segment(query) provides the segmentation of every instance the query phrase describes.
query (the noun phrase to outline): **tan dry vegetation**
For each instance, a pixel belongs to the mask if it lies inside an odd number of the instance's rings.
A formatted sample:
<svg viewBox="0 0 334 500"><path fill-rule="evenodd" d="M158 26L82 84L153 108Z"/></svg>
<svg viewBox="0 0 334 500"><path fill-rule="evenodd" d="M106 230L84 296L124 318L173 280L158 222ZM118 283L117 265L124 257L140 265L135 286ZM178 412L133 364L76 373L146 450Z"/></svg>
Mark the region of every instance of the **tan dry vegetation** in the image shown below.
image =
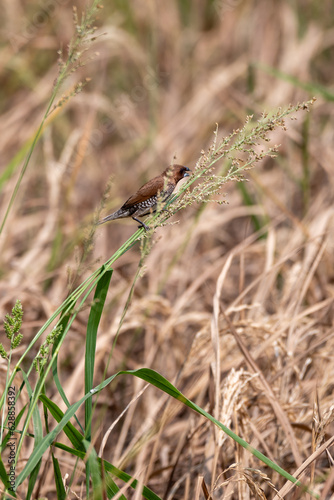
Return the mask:
<svg viewBox="0 0 334 500"><path fill-rule="evenodd" d="M309 114L300 112L296 121L287 120L287 131L276 130L271 134L272 144L282 144L277 160L268 159L247 174L245 186L254 203L246 206L236 183L226 185L228 205L191 206L172 220L177 223L156 230L151 251L145 262L145 275L138 281L108 367L108 376L122 369L149 367L159 371L188 397L292 474L299 468L303 480L324 499L333 497L332 449L319 448L332 436L334 363L333 292L334 269L333 202L333 107L315 87L311 92L318 97ZM69 282L80 283L127 239L136 228L134 221L116 221L98 229L92 250L83 263L84 240L109 178L113 176L106 212L116 209L141 184L164 169L176 154L177 161L193 167L202 150L211 143L217 121L220 137L243 125L247 115L308 99L311 95L289 81L268 74L257 65L266 64L305 82L328 86L334 80L332 2L219 1L173 2L136 2L112 7L106 4L101 12L97 34L101 35L87 53L87 64L68 79L62 92L68 94L77 82L87 77L92 79L81 92L52 113L21 186L0 241L1 268L0 301L1 316L10 311L18 297L24 307L23 343L15 353L14 360L67 295ZM100 394L93 424L93 441L104 458L137 478L165 499L204 499L205 484L212 498L272 498L287 482L191 410L134 377L122 376ZM6 172L10 161L22 152L39 125L57 73L57 49L66 46L73 33L70 2L55 2L52 13L41 26L32 21L41 7L37 2L5 2L1 30L4 43L0 48L1 108L0 132L1 172ZM95 385L101 381L140 257L139 244L116 262L100 327L96 352ZM89 307L79 314L60 352L61 381L71 404L84 394L84 344ZM44 457L38 496L56 498L49 456ZM0 209L4 215L22 162L17 160L15 173L2 186ZM70 498L85 498L81 463L76 469ZM75 459L57 449L63 477L75 469ZM53 385L48 385L49 397L66 409ZM309 495L296 488L284 498L305 498ZM32 443L26 439L21 461L30 456ZM128 488L124 493L127 498L141 498ZM253 225L254 215L262 226L257 232Z"/></svg>

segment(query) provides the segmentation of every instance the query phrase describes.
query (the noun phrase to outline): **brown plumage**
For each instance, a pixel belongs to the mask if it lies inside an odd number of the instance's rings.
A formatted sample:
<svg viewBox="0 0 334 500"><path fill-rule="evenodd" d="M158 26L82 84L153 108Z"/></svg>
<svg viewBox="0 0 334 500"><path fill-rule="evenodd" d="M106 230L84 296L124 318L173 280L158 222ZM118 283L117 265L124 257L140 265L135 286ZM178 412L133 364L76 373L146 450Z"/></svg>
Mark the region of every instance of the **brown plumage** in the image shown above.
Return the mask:
<svg viewBox="0 0 334 500"><path fill-rule="evenodd" d="M163 173L155 177L145 184L123 204L121 208L99 221L98 224L102 224L108 221L126 217L131 217L136 221L140 223L140 227L144 227L146 231L148 228L144 223L137 218L156 211L157 203L160 194L162 202L166 202L172 194L178 182L183 178L189 176L190 168L180 165L172 165L166 169Z"/></svg>

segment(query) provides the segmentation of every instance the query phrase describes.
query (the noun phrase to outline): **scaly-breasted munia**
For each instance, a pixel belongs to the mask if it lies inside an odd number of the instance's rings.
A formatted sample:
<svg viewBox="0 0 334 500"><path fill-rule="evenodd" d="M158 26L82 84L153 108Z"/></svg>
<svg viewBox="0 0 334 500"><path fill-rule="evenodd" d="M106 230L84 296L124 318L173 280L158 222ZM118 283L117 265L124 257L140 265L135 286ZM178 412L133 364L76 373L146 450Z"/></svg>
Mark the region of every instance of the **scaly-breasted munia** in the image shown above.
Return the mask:
<svg viewBox="0 0 334 500"><path fill-rule="evenodd" d="M147 231L149 227L136 217L141 217L156 211L158 198L160 196L163 203L169 199L173 192L178 182L183 178L189 176L190 168L180 165L172 165L166 169L163 173L155 177L145 184L123 204L121 208L99 221L98 224L102 224L108 221L126 217L131 217L136 221L140 223L140 227L144 227Z"/></svg>

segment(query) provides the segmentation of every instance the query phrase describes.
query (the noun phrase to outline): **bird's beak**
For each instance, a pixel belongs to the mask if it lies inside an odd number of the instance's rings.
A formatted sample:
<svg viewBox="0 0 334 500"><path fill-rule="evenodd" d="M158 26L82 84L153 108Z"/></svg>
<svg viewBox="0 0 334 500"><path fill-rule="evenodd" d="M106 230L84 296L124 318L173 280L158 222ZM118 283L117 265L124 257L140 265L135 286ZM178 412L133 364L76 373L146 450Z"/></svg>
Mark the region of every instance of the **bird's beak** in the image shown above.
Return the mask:
<svg viewBox="0 0 334 500"><path fill-rule="evenodd" d="M183 177L187 177L190 176L190 173L187 173L192 171L188 168L187 169L187 170L184 174Z"/></svg>

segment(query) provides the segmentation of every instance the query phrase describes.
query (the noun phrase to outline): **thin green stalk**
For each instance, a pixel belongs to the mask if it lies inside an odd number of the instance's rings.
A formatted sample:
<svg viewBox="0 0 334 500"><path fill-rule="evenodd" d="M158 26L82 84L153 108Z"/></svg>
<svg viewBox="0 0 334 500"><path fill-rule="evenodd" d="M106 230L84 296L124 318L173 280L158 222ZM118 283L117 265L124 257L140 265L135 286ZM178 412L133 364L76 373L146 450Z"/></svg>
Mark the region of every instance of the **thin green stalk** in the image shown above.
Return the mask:
<svg viewBox="0 0 334 500"><path fill-rule="evenodd" d="M8 376L10 369L10 365L12 353L12 349L10 349L8 360L6 373L6 377L5 390L3 396L5 398L7 393L7 389L10 385L8 382ZM0 435L0 445L2 442L3 435L3 431L5 424L5 405L3 405L2 412L1 422Z"/></svg>
<svg viewBox="0 0 334 500"><path fill-rule="evenodd" d="M53 354L50 361L48 365L43 372L42 377L38 381L34 391L33 396L30 402L28 413L24 424L22 430L20 438L17 449L16 458L18 458L29 423L33 413L35 407L37 403L48 374L59 352L61 346L74 320L91 292L94 288L98 280L88 289L88 290L81 301L80 305L74 313L61 337L59 342L57 346L54 350Z"/></svg>
<svg viewBox="0 0 334 500"><path fill-rule="evenodd" d="M99 280L104 276L105 272L109 271L113 263L135 244L139 237L143 233L143 229L139 229L126 241L104 265L99 268L72 292L57 309L36 334L29 344L28 346L17 362L9 379L7 387L13 380L16 373L19 369L22 362L28 353L39 338L45 331L61 313L68 314L72 308L72 303L77 301L78 299L90 285L94 288ZM0 398L0 409L3 404L5 396L5 391ZM27 373L28 377L33 367L33 364L32 363ZM77 309L75 315L79 312L81 306ZM103 266L106 268L101 272Z"/></svg>
<svg viewBox="0 0 334 500"><path fill-rule="evenodd" d="M83 14L81 26L76 26L77 30L77 34L71 40L68 57L66 61L63 65L55 82L51 97L48 103L47 108L40 125L29 149L21 170L19 177L16 183L3 219L0 228L0 235L1 235L11 209L15 200L23 178L28 166L35 147L39 139L46 120L51 110L61 85L68 75L73 64L74 63L78 65L81 54L77 52L80 46L91 32L90 24L91 24L93 15L98 6L99 2L98 0L94 0L90 8L84 16Z"/></svg>
<svg viewBox="0 0 334 500"><path fill-rule="evenodd" d="M75 310L63 333L48 365L45 369L42 376L37 383L34 392L33 397L30 403L28 413L23 427L18 445L16 456L18 458L26 432L39 396L48 374L64 340L74 320L84 304L88 297L99 281L111 267L114 262L130 248L135 244L144 229L139 229L125 242L111 258L80 285L62 304L42 327L32 340L14 368L12 373L6 386L10 385L23 360L34 344L47 328L61 312L65 314L71 311L73 301L75 301L86 291L79 305ZM5 390L0 400L0 408L4 401L6 391ZM27 378L33 368L33 362L27 373Z"/></svg>

